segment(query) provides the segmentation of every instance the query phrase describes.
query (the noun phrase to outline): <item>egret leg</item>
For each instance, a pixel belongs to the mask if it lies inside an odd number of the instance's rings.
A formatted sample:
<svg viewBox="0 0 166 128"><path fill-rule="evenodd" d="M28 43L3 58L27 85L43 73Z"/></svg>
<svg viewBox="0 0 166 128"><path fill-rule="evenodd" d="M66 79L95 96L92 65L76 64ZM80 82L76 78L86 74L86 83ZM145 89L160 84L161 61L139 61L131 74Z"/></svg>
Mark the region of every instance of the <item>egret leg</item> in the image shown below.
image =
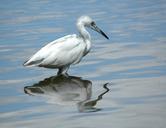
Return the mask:
<svg viewBox="0 0 166 128"><path fill-rule="evenodd" d="M57 74L58 75L67 75L67 72L70 66L66 66L59 68L59 70Z"/></svg>

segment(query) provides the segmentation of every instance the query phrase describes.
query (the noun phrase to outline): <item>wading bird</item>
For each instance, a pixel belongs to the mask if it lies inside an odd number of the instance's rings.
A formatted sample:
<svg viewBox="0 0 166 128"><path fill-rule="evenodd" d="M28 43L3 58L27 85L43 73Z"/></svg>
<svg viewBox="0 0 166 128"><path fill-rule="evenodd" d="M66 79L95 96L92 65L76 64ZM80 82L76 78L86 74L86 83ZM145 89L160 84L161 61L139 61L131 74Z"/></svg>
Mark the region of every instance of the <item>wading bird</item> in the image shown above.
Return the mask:
<svg viewBox="0 0 166 128"><path fill-rule="evenodd" d="M95 22L88 16L81 16L77 21L76 25L79 33L79 35L74 34L65 36L56 40L52 41L42 48L36 53L28 60L22 65L27 66L35 66L49 68L55 68L59 69L58 74L57 72L58 75L62 74L66 75L68 70L70 66L70 65L79 63L84 56L90 51L91 47L91 37L89 33L85 28L86 27L90 28L96 31L101 34L106 38L109 39L107 35L100 29L97 27Z"/></svg>

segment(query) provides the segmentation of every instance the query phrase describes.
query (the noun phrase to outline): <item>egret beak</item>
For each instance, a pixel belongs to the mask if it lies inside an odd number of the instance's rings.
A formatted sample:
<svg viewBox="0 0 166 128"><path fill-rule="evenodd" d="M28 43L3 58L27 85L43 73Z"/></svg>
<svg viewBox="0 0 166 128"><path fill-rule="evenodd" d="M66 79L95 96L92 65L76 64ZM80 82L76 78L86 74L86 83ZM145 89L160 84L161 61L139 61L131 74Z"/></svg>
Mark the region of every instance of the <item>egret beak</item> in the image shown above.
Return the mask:
<svg viewBox="0 0 166 128"><path fill-rule="evenodd" d="M96 31L102 35L107 39L109 39L109 38L101 29L97 27L95 23L92 23L90 26L90 28L94 30L95 31Z"/></svg>

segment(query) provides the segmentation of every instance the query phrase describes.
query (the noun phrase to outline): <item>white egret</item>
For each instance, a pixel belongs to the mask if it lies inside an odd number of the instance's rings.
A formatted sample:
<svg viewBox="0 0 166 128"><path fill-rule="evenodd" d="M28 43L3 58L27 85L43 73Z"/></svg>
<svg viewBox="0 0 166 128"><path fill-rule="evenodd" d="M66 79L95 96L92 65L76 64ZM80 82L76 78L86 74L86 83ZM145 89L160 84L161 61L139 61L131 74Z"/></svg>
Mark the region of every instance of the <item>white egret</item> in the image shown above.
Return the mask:
<svg viewBox="0 0 166 128"><path fill-rule="evenodd" d="M70 65L79 63L84 56L90 51L91 47L91 37L89 33L85 28L86 27L90 28L98 32L104 36L105 38L109 39L105 33L100 29L97 27L95 22L88 16L81 16L77 21L76 25L79 32L79 35L74 34L65 36L56 40L52 41L42 48L36 53L28 60L22 65L27 66L35 66L49 68L55 68L59 69L58 74L57 72L58 75L63 74L67 74L68 68L69 70Z"/></svg>

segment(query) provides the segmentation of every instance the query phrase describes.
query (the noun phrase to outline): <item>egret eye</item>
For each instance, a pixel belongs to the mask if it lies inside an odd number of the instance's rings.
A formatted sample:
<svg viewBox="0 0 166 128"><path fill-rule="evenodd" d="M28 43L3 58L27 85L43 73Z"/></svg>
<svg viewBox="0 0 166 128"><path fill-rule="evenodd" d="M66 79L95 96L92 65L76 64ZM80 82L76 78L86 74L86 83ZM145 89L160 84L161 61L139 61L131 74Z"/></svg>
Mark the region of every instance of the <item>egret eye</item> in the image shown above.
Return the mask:
<svg viewBox="0 0 166 128"><path fill-rule="evenodd" d="M91 23L91 26L95 25L95 22L93 20Z"/></svg>

